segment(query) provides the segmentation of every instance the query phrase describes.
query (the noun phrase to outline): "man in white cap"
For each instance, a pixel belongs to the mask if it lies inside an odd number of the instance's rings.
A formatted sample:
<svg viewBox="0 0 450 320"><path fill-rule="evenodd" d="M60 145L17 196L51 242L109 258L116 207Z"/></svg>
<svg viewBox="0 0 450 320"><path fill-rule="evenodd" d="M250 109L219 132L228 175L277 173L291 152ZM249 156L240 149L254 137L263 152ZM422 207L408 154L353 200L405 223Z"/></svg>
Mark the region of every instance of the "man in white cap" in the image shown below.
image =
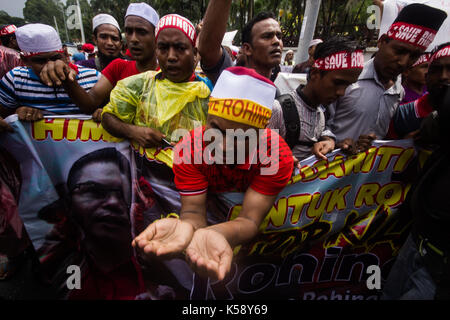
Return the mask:
<svg viewBox="0 0 450 320"><path fill-rule="evenodd" d="M230 270L233 254L232 248L251 240L259 233L258 228L280 192L289 181L293 168L293 158L289 147L276 132L265 128L270 118L276 91L274 84L268 79L260 75L253 69L242 67L231 67L222 72L211 94L207 122L204 127L192 130L175 148L174 164L175 184L180 193L181 199L180 219L166 218L155 221L133 241L133 245L141 254L160 257L185 252L186 258L192 269L200 274L222 280ZM236 219L208 226L206 220L206 195L211 192L245 192L241 211ZM238 142L228 139L230 130L240 130L245 135L254 133L258 140L257 144ZM236 161L236 152L245 151L245 158L243 162ZM205 142L213 134L215 145L219 140L218 147L211 149L211 143ZM231 151L233 163L229 163L227 154ZM265 145L267 153L261 150ZM196 159L199 154L201 159Z"/></svg>
<svg viewBox="0 0 450 320"><path fill-rule="evenodd" d="M103 14L103 13L95 16L92 21L93 27L93 41L97 48L97 57L93 57L78 63L78 65L95 69L101 72L111 62L116 59L121 57L122 41L122 37L119 25L115 18L108 14Z"/></svg>
<svg viewBox="0 0 450 320"><path fill-rule="evenodd" d="M155 29L160 17L153 8L145 3L131 3L128 8L125 17L125 33L128 47L132 56L132 60L116 59L109 64L102 72L102 76L100 80L93 89L87 92L77 85L73 77L73 73L67 65L60 62L52 63L48 63L41 74L43 81L49 85L64 83L71 97L76 104L84 107L94 112L94 120L100 121L101 110L96 110L108 103L111 91L116 85L118 81L130 76L143 72L151 70L156 70L158 66L155 51Z"/></svg>
<svg viewBox="0 0 450 320"><path fill-rule="evenodd" d="M21 52L21 58L26 67L16 67L5 75L0 82L0 108L5 116L16 112L20 120L31 121L42 119L44 113L68 114L89 113L84 107L79 108L72 102L63 86L48 86L42 82L39 76L42 69L48 61L63 61L67 58L62 46L59 36L53 27L43 24L28 24L17 29L16 36ZM96 70L70 65L74 73L75 80L83 90L90 90L98 80L101 75Z"/></svg>
<svg viewBox="0 0 450 320"><path fill-rule="evenodd" d="M308 52L309 58L305 61L298 64L293 67L292 73L307 73L314 63L314 55L317 45L323 42L321 39L312 39L310 43L308 48Z"/></svg>

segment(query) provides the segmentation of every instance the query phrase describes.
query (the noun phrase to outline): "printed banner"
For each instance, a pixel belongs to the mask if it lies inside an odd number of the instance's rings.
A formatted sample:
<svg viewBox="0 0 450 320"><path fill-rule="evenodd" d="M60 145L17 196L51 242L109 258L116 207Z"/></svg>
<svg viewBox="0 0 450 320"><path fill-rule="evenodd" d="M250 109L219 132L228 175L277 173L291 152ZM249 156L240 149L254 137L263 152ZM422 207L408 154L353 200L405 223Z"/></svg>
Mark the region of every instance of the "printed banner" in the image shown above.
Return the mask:
<svg viewBox="0 0 450 320"><path fill-rule="evenodd" d="M10 155L0 158L0 187L5 183L12 195L1 199L16 199L17 211L13 200L8 202L10 210L1 211L0 237L10 241L0 241L0 254L8 255L18 238L28 237L39 259L41 268L61 299L253 299L358 300L379 298L380 290L370 290L366 283L368 266L380 266L383 282L408 232L411 222L409 216L400 214L399 209L410 187L402 181L401 175L412 161L419 158L410 140L376 141L367 152L348 157L335 150L326 161L309 158L301 162L301 168L281 193L260 227L261 233L250 243L236 248L232 270L222 282L214 282L194 274L181 256L168 260L144 260L135 256L130 241L156 219L180 212L180 197L174 185L171 167L172 148L143 149L111 136L98 124L90 120L71 118L46 119L31 123L22 123L12 116L8 119L15 132L0 135L0 146ZM235 218L241 210L243 193L210 194L208 198L208 223L217 223ZM70 286L70 266L79 267L81 273L80 288ZM14 189L12 181L20 181ZM21 233L21 222L26 232Z"/></svg>

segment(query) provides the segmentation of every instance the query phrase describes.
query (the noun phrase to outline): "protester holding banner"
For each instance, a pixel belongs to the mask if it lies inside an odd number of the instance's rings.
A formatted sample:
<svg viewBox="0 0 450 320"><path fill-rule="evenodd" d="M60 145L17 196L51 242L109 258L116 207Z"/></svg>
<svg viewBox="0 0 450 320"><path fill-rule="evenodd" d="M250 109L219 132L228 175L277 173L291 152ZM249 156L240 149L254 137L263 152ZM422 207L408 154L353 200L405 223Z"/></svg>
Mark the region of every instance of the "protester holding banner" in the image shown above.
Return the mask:
<svg viewBox="0 0 450 320"><path fill-rule="evenodd" d="M426 77L426 86L429 92L416 100L406 104L400 105L396 110L392 119L388 136L393 139L397 139L402 138L419 130L422 122L433 110L438 110L440 102L445 92L446 88L450 83L450 75L448 71L450 67L450 41L438 46L429 57L430 63Z"/></svg>
<svg viewBox="0 0 450 320"><path fill-rule="evenodd" d="M242 44L241 49L246 58L240 60L245 62L245 67L252 68L262 75L269 79L272 73L272 69L281 64L283 44L281 38L281 30L278 22L273 14L265 12L261 12L253 17L244 27L242 31ZM202 33L200 34L198 47L201 58L202 68L208 77L214 83L217 79L222 71L228 67L232 66L232 61L228 53L221 45L225 33L232 0L211 0L209 4L203 20L203 24Z"/></svg>
<svg viewBox="0 0 450 320"><path fill-rule="evenodd" d="M49 62L42 70L41 78L43 82L49 85L62 83L66 88L70 96L76 105L81 106L92 113L95 112L94 120L101 121L101 115L97 109L105 105L109 100L111 91L116 85L118 81L127 77L143 72L157 69L157 62L155 52L155 28L159 20L159 16L153 8L145 3L131 3L128 7L125 17L125 31L128 47L132 56L132 60L117 59L110 63L102 72L102 76L97 84L88 93L74 81L74 73L67 65L59 61L54 63Z"/></svg>
<svg viewBox="0 0 450 320"><path fill-rule="evenodd" d="M426 83L426 76L431 56L431 53L424 53L409 69L402 73L402 85L405 91L405 95L401 103L402 104L417 100L427 92Z"/></svg>
<svg viewBox="0 0 450 320"><path fill-rule="evenodd" d="M260 75L255 70L242 67L232 67L222 72L211 95L207 122L206 126L192 130L175 148L174 165L175 183L181 195L181 204L180 219L167 218L156 221L134 240L133 244L145 255L163 256L186 251L186 259L194 270L200 274L222 280L230 269L232 258L232 248L250 240L258 234L258 227L273 204L278 194L285 186L290 179L293 168L293 160L291 151L284 141L276 132L265 128L271 115L271 110L276 89L272 82ZM242 210L235 220L207 226L206 219L206 201L208 192L224 192L233 190L245 193ZM246 133L259 131L257 145L245 142L237 143L225 136L225 130L242 130ZM225 141L220 142L213 140L218 147L212 152L204 152L209 144L204 141L209 129L219 134ZM243 164L237 162L237 152L245 151L245 160ZM227 163L232 149L231 163ZM199 154L208 158L197 159ZM226 156L227 160L226 164L221 164ZM265 145L267 153L261 150Z"/></svg>
<svg viewBox="0 0 450 320"><path fill-rule="evenodd" d="M108 14L97 14L92 20L93 30L93 40L98 49L97 53L97 57L93 57L78 63L80 65L89 68L97 69L100 72L114 60L121 57L122 41L122 37L119 25L115 18Z"/></svg>
<svg viewBox="0 0 450 320"><path fill-rule="evenodd" d="M324 105L334 102L339 97L343 96L347 87L356 81L363 68L364 60L362 51L358 48L356 43L341 37L334 37L320 44L315 52L315 62L309 73L309 80L305 86L300 86L294 91L286 95L278 98L284 106L275 103L268 128L280 129L280 135L285 139L292 150L293 154L298 160L302 160L313 154L326 160L326 154L335 149L335 136L325 125ZM291 109L286 106L282 97L291 101L296 107ZM298 130L291 131L292 127Z"/></svg>
<svg viewBox="0 0 450 320"><path fill-rule="evenodd" d="M42 119L44 113L63 114L92 113L83 106L77 107L72 101L63 86L47 86L39 77L42 69L48 61L59 61L63 63L66 58L59 36L55 29L49 25L39 24L28 24L16 30L16 37L21 50L21 57L26 67L16 67L5 75L0 82L0 105L4 113L8 114L17 113L20 120L33 121ZM98 81L100 74L96 70L70 65L70 69L74 71L74 82L84 90L90 90Z"/></svg>
<svg viewBox="0 0 450 320"><path fill-rule="evenodd" d="M404 90L401 84L401 73L409 68L429 46L440 27L447 16L444 11L418 3L406 6L399 14L387 33L381 36L378 42L378 50L374 58L367 62L357 82L347 88L345 95L327 108L330 114L328 122L330 128L336 136L338 141L348 138L356 140L361 136L373 132L377 138L382 139L386 137L391 119L400 102L404 96Z"/></svg>

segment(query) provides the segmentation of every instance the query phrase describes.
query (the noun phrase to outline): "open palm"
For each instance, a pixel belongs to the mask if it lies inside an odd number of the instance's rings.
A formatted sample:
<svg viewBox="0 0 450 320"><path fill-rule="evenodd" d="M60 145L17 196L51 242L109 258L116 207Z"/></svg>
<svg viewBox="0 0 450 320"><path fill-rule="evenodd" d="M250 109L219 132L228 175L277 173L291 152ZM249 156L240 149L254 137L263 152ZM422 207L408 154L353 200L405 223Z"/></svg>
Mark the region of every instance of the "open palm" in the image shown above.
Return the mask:
<svg viewBox="0 0 450 320"><path fill-rule="evenodd" d="M160 256L174 254L182 252L188 245L193 235L193 228L191 224L182 221L178 219L170 218L165 218L155 221L150 225L138 236L133 240L133 247L137 248L142 253L145 255L150 254L155 254L156 256Z"/></svg>
<svg viewBox="0 0 450 320"><path fill-rule="evenodd" d="M222 280L230 270L233 253L229 244L225 238L219 233L211 229L203 228L204 229L199 229L195 232L189 245L186 250L186 258L193 270L202 276L208 276L215 279Z"/></svg>

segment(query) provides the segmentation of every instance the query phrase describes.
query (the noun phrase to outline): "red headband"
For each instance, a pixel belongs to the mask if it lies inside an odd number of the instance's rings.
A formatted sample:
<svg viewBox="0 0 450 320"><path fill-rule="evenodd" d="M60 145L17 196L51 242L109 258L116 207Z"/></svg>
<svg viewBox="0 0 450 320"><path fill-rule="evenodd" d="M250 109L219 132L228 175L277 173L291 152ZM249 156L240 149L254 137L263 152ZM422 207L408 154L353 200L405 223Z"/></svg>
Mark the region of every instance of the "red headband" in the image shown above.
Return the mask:
<svg viewBox="0 0 450 320"><path fill-rule="evenodd" d="M0 30L0 36L4 36L15 33L15 32L17 29L18 28L14 25L8 25L6 26Z"/></svg>
<svg viewBox="0 0 450 320"><path fill-rule="evenodd" d="M434 62L436 60L445 57L449 57L450 55L450 45L447 46L434 53L432 57L431 56L430 64Z"/></svg>
<svg viewBox="0 0 450 320"><path fill-rule="evenodd" d="M412 66L413 67L419 66L420 65L424 63L430 62L431 54L429 53L424 53L426 54L422 54L419 58Z"/></svg>
<svg viewBox="0 0 450 320"><path fill-rule="evenodd" d="M195 48L196 37L196 33L195 28L191 22L187 19L179 15L175 14L170 14L161 18L158 23L156 28L155 35L155 40L157 40L159 33L163 30L167 28L174 28L179 30L183 32L188 38L191 42Z"/></svg>
<svg viewBox="0 0 450 320"><path fill-rule="evenodd" d="M363 69L364 65L364 56L362 50L358 50L353 52L348 52L344 51L338 52L324 58L320 58L315 60L313 67L323 70L329 71L359 68Z"/></svg>
<svg viewBox="0 0 450 320"><path fill-rule="evenodd" d="M424 50L427 49L434 39L437 31L432 29L417 25L410 24L402 22L393 23L387 33L387 37L410 44L420 48Z"/></svg>

